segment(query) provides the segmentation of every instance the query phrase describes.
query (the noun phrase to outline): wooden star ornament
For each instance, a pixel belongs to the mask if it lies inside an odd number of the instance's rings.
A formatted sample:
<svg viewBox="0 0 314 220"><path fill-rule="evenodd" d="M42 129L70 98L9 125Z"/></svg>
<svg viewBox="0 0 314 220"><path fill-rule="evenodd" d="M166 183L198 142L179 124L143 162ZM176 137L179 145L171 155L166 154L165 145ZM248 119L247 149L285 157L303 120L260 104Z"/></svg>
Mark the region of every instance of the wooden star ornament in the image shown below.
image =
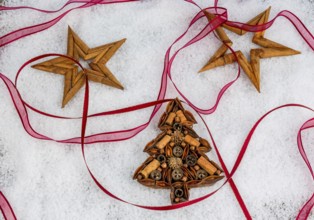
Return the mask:
<svg viewBox="0 0 314 220"><path fill-rule="evenodd" d="M223 43L210 59L207 63L199 72L203 72L210 69L228 64L234 63L238 60L239 64L247 75L259 93L260 91L260 59L267 58L300 54L300 52L287 47L276 42L270 40L264 37L265 30L260 32L256 32L253 37L252 42L262 47L260 48L250 50L250 63L246 58L241 51L235 51L236 56L231 53L227 53L228 47L232 47L232 42L229 38L225 32L223 28L225 28L239 35L243 35L247 32L238 28L232 27L224 24L218 27L215 31L219 38ZM248 24L253 25L259 25L267 23L269 16L270 10L270 6L269 8L252 19L246 23ZM205 11L206 16L209 21L213 19L215 16Z"/></svg>
<svg viewBox="0 0 314 220"><path fill-rule="evenodd" d="M69 26L68 31L67 56L71 57L78 61L81 58L86 61L91 61L88 63L90 67L85 69L85 73L83 70L78 71L78 67L75 62L69 59L62 57L58 57L32 66L33 68L53 73L64 75L64 91L62 105L62 109L80 89L85 83L86 77L87 75L89 80L90 80L120 89L124 89L122 85L116 78L112 73L105 65L125 41L127 39L123 39L118 41L93 48L89 48L78 36Z"/></svg>

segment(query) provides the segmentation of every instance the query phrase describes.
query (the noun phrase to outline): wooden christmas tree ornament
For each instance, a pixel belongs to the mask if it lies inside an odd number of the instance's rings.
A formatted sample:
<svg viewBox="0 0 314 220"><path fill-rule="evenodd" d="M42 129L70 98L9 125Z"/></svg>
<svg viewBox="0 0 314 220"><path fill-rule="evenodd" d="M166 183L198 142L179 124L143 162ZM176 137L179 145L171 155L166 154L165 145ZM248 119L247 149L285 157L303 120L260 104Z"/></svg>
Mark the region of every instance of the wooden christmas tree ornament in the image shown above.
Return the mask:
<svg viewBox="0 0 314 220"><path fill-rule="evenodd" d="M75 62L69 59L62 57L55 58L32 66L33 68L53 73L64 75L64 91L62 105L63 108L80 89L84 85L87 75L89 80L100 83L120 89L124 89L122 85L105 65L125 41L127 39L123 39L118 41L93 48L89 48L78 36L69 26L68 31L67 56L71 57L78 61L80 57L81 58L86 61L86 60L90 61L88 69L78 71L78 67Z"/></svg>
<svg viewBox="0 0 314 220"><path fill-rule="evenodd" d="M267 58L300 54L300 52L292 49L270 40L264 37L265 30L260 32L256 32L253 37L252 42L262 47L261 48L251 49L250 54L250 62L247 60L241 51L235 51L236 56L231 53L227 53L228 47L232 47L232 42L229 38L225 32L223 28L225 28L239 35L243 35L247 32L240 29L223 24L214 31L217 33L218 37L223 43L220 47L214 54L203 68L198 72L203 72L210 69L228 64L234 63L238 60L239 64L247 75L259 93L260 91L260 59ZM252 25L259 25L267 23L269 16L270 10L270 6L269 8L246 23ZM205 11L208 20L211 21L215 16Z"/></svg>
<svg viewBox="0 0 314 220"><path fill-rule="evenodd" d="M179 100L175 99L168 104L166 111L160 119L158 127L162 132L154 139L148 143L144 149L150 156L135 172L133 178L139 180L137 181L145 186L154 188L171 189L170 197L172 205L189 200L189 188L211 185L224 177L221 174L223 171L217 164L210 160L204 153L211 151L208 141L198 136L192 128L196 121L192 114L183 108Z"/></svg>

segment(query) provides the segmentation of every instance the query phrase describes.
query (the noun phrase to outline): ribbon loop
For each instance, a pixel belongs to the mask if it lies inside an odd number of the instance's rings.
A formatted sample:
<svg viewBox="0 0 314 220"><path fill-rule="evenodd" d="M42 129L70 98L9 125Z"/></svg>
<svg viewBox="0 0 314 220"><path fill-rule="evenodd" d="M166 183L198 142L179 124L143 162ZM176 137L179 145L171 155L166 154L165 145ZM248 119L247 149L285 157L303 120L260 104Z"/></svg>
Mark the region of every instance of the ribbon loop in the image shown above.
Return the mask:
<svg viewBox="0 0 314 220"><path fill-rule="evenodd" d="M158 95L155 101L140 104L120 109L88 115L89 91L88 79L86 82L82 117L65 117L46 113L33 107L24 101L17 88L18 78L24 68L29 64L37 60L50 56L61 56L72 60L76 63L83 69L79 62L68 56L57 54L47 54L36 57L26 62L19 70L15 79L15 84L8 79L5 75L0 73L0 77L7 87L23 126L26 132L31 136L38 139L53 141L61 143L66 143L81 144L82 153L84 161L90 175L98 187L105 193L111 197L118 200L141 208L153 210L170 210L185 207L201 201L211 196L220 190L228 181L246 218L251 220L251 216L232 178L238 168L247 149L252 136L260 122L268 115L274 111L287 107L300 107L313 111L310 107L297 104L289 104L272 109L260 118L254 125L246 138L234 165L231 172L228 171L221 156L209 129L201 114L213 114L214 113L224 93L239 77L240 73L240 68L238 64L237 76L223 87L218 94L214 105L208 109L202 109L193 104L180 90L172 78L171 71L172 63L180 52L191 45L201 40L220 26L224 24L244 30L254 32L264 30L272 26L275 20L280 16L287 18L295 27L299 33L310 47L314 50L314 37L301 21L292 13L288 11L283 11L279 13L270 21L261 25L249 25L238 22L233 22L228 20L227 8L217 7L219 0L215 0L214 7L210 7L203 9L196 4L193 0L184 0L192 4L200 9L200 10L193 18L184 33L177 38L166 51L164 59L164 68L161 77L160 87ZM220 162L227 176L226 181L216 190L206 195L196 199L175 205L165 206L147 206L130 203L114 195L99 182L90 169L86 160L84 148L85 144L91 144L101 142L107 142L127 140L138 134L146 128L162 105L170 99L165 99L168 82L168 77L176 90L186 102L186 103L192 107L202 120L208 132L218 156ZM107 115L120 114L143 109L149 107L154 107L147 121L139 126L130 129L99 133L86 136L86 126L89 118L94 117L102 117ZM26 36L45 30L53 26L72 10L80 9L90 7L99 4L106 4L126 2L132 2L137 0L69 0L64 6L57 10L53 11L44 10L25 6L17 7L9 7L1 6L0 10L6 10L29 9L39 11L45 13L52 13L59 12L67 6L74 3L80 4L78 7L71 8L55 18L47 22L17 30L0 37L0 47L8 44ZM28 117L28 108L42 115L59 119L81 119L82 123L81 134L79 137L74 137L62 140L57 140L37 132L32 127ZM173 46L177 43L189 32L191 28L197 21L205 16L204 11L206 11L216 15L216 17L207 23L202 30L198 33L182 47L173 52L173 56L170 56ZM303 147L301 132L306 129L314 127L314 117L303 124L298 133L297 139L299 151L309 170L314 180L313 171ZM16 219L14 212L2 193L0 191L0 207L2 212L6 219ZM306 219L310 212L314 204L314 194L302 208L299 213L297 219ZM229 47L232 53L236 53Z"/></svg>

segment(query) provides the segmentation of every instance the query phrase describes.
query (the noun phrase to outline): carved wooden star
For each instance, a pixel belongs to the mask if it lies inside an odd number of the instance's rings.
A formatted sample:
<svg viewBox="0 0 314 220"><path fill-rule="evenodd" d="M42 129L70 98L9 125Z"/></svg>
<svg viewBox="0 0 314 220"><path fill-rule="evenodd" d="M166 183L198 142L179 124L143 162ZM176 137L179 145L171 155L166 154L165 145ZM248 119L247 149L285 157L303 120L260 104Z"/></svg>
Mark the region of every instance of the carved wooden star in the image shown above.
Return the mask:
<svg viewBox="0 0 314 220"><path fill-rule="evenodd" d="M86 78L85 73L88 77L88 79L97 82L120 89L124 89L122 85L105 65L125 41L127 39L123 39L118 41L93 48L89 48L78 36L69 26L68 31L67 56L71 57L78 61L80 57L81 58L86 61L87 60L92 60L88 63L90 68L84 70L86 71L78 71L78 67L75 62L69 59L62 57L55 58L32 66L33 68L50 72L58 74L64 75L65 79L64 84L64 92L62 104L63 108L80 89L84 85Z"/></svg>
<svg viewBox="0 0 314 220"><path fill-rule="evenodd" d="M223 43L220 47L210 59L207 63L199 72L203 72L210 69L232 63L236 62L236 57L237 57L239 64L247 75L258 91L260 92L260 59L273 57L294 55L296 54L300 54L300 52L292 49L270 40L264 37L265 30L260 32L256 32L253 37L252 42L262 47L260 48L250 50L250 63L246 58L241 51L235 51L236 56L231 53L227 53L228 47L232 47L232 42L224 31L223 27L239 35L243 35L247 32L240 29L223 24L223 25L219 27L214 31L217 33L218 37ZM246 23L248 24L253 25L258 25L266 23L268 21L270 10L270 6L269 8L252 19ZM207 12L205 12L207 17L210 22L215 16Z"/></svg>

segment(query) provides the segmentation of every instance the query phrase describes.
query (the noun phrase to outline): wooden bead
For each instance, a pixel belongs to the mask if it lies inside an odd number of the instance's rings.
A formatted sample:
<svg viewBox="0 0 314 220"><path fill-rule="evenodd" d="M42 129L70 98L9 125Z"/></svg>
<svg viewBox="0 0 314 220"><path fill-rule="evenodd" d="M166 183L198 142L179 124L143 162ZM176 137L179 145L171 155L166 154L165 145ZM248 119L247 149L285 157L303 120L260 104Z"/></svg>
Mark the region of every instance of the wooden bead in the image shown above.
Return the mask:
<svg viewBox="0 0 314 220"><path fill-rule="evenodd" d="M190 150L194 151L195 150L195 146L190 146Z"/></svg>
<svg viewBox="0 0 314 220"><path fill-rule="evenodd" d="M180 202L180 198L175 198L175 202L177 203Z"/></svg>
<svg viewBox="0 0 314 220"><path fill-rule="evenodd" d="M182 181L185 182L187 181L187 177L185 175L183 178L182 176Z"/></svg>
<svg viewBox="0 0 314 220"><path fill-rule="evenodd" d="M170 146L172 147L176 144L174 142L170 142Z"/></svg>
<svg viewBox="0 0 314 220"><path fill-rule="evenodd" d="M197 172L200 168L198 165L195 165L194 168Z"/></svg>
<svg viewBox="0 0 314 220"><path fill-rule="evenodd" d="M161 169L163 168L159 167L156 169L161 172L163 170Z"/></svg>
<svg viewBox="0 0 314 220"><path fill-rule="evenodd" d="M143 177L140 173L137 177L138 180L141 180Z"/></svg>
<svg viewBox="0 0 314 220"><path fill-rule="evenodd" d="M166 167L167 169L167 164L166 163L162 163L161 166L161 167L165 169Z"/></svg>
<svg viewBox="0 0 314 220"><path fill-rule="evenodd" d="M181 144L182 147L185 147L186 145L185 141L184 143L183 141Z"/></svg>

